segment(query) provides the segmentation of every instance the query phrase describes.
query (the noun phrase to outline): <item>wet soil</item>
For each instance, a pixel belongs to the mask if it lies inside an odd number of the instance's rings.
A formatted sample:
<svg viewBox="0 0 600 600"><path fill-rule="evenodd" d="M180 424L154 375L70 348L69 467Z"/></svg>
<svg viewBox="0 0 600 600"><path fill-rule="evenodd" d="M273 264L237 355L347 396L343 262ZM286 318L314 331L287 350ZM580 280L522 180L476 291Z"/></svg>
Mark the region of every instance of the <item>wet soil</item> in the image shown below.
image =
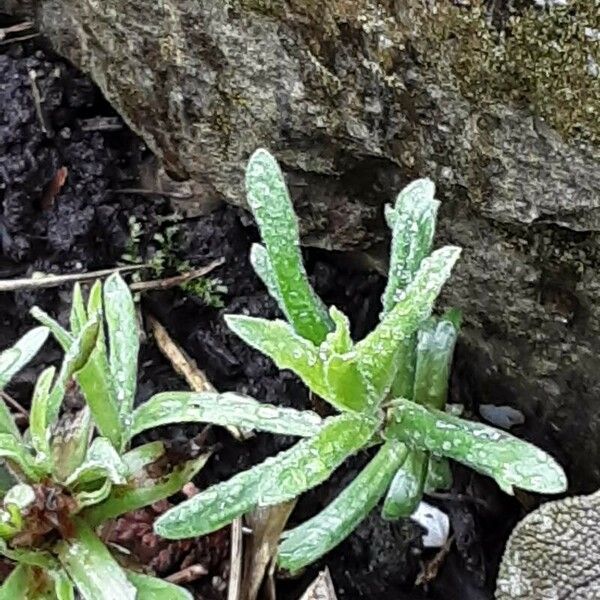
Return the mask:
<svg viewBox="0 0 600 600"><path fill-rule="evenodd" d="M133 245L139 260L152 260L166 245L155 237L173 226L173 210L165 197L118 192L139 186L139 169L151 155L141 141L121 122L88 78L47 50L41 40L0 46L0 279L28 276L34 272L67 273L123 265L122 255L132 252L131 219L142 225ZM323 560L296 579L278 579L279 598L298 598L318 569L328 564L340 599L490 599L502 546L522 510L516 500L504 496L491 481L457 468L454 487L447 497L431 499L450 515L454 534L452 546L430 581L415 588L415 578L437 553L421 549L419 528L408 521L386 523L375 510L352 536ZM220 295L221 307L180 289L148 294L141 297L141 315L153 313L220 390L238 390L264 401L299 408L315 408L302 384L290 372L278 372L272 362L246 346L226 329L222 315L241 312L268 317L278 316L278 309L250 268L247 251L258 235L249 216L239 209L221 206L205 217L177 222L165 275L184 261L196 267L223 256L225 264L212 274L228 290ZM376 321L383 282L378 276L341 267L333 256L313 251L306 256L313 283L327 304L335 304L352 317L354 337L361 338ZM223 431L214 429L208 442L217 450L195 482L201 488L247 467L292 444L293 439L260 434L242 444ZM0 294L0 336L5 347L34 324L27 310L37 304L65 323L68 314L70 289L53 289ZM220 534L199 542L193 549L181 547L161 567L164 576L186 564L190 552L207 567L207 575L192 586L197 598L224 599L223 583L227 576L228 536ZM186 388L148 335L143 341L140 362L138 402L162 390ZM346 485L368 459L366 453L349 461L329 482L301 498L290 523L297 523L317 512ZM453 400L475 409L480 391L459 345L452 389ZM60 360L59 349L48 342L43 353L18 376L7 391L26 405L33 381L43 365ZM163 427L149 435L167 440L172 451L189 452L202 426Z"/></svg>

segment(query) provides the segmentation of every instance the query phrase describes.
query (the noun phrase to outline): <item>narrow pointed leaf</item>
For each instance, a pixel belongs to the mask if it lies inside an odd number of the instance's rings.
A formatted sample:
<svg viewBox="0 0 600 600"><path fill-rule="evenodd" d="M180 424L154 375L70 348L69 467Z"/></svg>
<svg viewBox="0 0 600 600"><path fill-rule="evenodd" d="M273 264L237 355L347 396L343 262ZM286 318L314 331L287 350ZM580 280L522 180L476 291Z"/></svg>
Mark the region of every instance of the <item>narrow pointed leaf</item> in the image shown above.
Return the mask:
<svg viewBox="0 0 600 600"><path fill-rule="evenodd" d="M428 464L428 455L420 451L411 450L407 452L406 459L395 475L391 483L383 506L382 515L385 519L396 519L410 516L414 511L422 499Z"/></svg>
<svg viewBox="0 0 600 600"><path fill-rule="evenodd" d="M85 510L82 514L86 522L94 527L109 519L115 518L122 514L144 507L169 497L177 493L197 474L207 461L209 455L208 453L175 468L172 472L165 476L157 479L152 479L146 476L131 478L126 485L114 486L108 496L104 501Z"/></svg>
<svg viewBox="0 0 600 600"><path fill-rule="evenodd" d="M88 319L81 288L80 283L75 283L72 296L72 303L70 317L70 326L72 335L78 335Z"/></svg>
<svg viewBox="0 0 600 600"><path fill-rule="evenodd" d="M42 372L38 378L33 393L30 412L29 428L32 445L36 452L44 457L48 458L49 445L47 423L48 403L53 380L56 372L55 367L49 367Z"/></svg>
<svg viewBox="0 0 600 600"><path fill-rule="evenodd" d="M339 354L345 354L350 352L353 347L353 343L350 332L350 323L348 317L342 312L334 306L331 306L329 312L335 327L333 331L328 334L325 341L321 347L321 350L325 349L328 352Z"/></svg>
<svg viewBox="0 0 600 600"><path fill-rule="evenodd" d="M395 472L403 462L407 451L403 444L393 441L388 441L380 448L375 456L357 477L342 491L338 497L321 512L298 527L284 533L279 549L278 562L280 566L293 572L315 561L335 547L349 535L377 504L387 488Z"/></svg>
<svg viewBox="0 0 600 600"><path fill-rule="evenodd" d="M134 302L129 288L120 275L116 273L108 278L104 285L104 309L106 321L108 328L110 367L117 391L117 399L119 403L121 419L127 421L133 406L135 395L137 379L137 370L139 347L139 334Z"/></svg>
<svg viewBox="0 0 600 600"><path fill-rule="evenodd" d="M171 423L192 422L202 422L225 426L232 426L247 429L253 429L286 435L294 435L303 437L315 435L322 426L322 419L313 411L300 411L259 402L250 397L230 392L222 393L166 392L155 395L135 410L133 414L130 432L131 437L147 429Z"/></svg>
<svg viewBox="0 0 600 600"><path fill-rule="evenodd" d="M66 415L61 418L52 438L51 447L53 474L56 480L65 481L84 462L89 442L92 424L91 413L87 405L74 415Z"/></svg>
<svg viewBox="0 0 600 600"><path fill-rule="evenodd" d="M83 464L76 469L65 482L65 485L70 486L79 485L107 478L114 484L126 484L127 468L121 458L110 442L105 438L99 437L94 439L90 446Z"/></svg>
<svg viewBox="0 0 600 600"><path fill-rule="evenodd" d="M428 179L420 179L411 183L399 193L394 210L395 215L388 214L388 222L393 221L392 240L388 281L382 299L384 313L389 312L398 301L398 297L411 281L421 262L430 252L434 234L436 218L439 202L434 199L435 187L432 181Z"/></svg>
<svg viewBox="0 0 600 600"><path fill-rule="evenodd" d="M124 571L114 559L107 548L95 534L89 526L80 520L75 520L76 530L76 535L68 540L57 542L57 554L63 566L76 585L83 600L136 600L137 593L135 588L128 580Z"/></svg>
<svg viewBox="0 0 600 600"><path fill-rule="evenodd" d="M49 571L50 576L54 582L54 589L57 600L75 600L75 591L73 583L67 574L63 569L54 569Z"/></svg>
<svg viewBox="0 0 600 600"><path fill-rule="evenodd" d="M512 493L513 486L540 493L559 493L566 490L567 482L564 471L552 457L540 449L507 433L479 423L471 422L438 410L425 408L407 400L400 399L395 401L392 416L393 420L387 430L387 435L403 441L409 446L453 459L495 479L501 488L508 493Z"/></svg>
<svg viewBox="0 0 600 600"><path fill-rule="evenodd" d="M145 575L128 570L126 572L128 580L134 585L138 592L138 600L193 600L192 595L185 589L158 578Z"/></svg>
<svg viewBox="0 0 600 600"><path fill-rule="evenodd" d="M396 376L398 351L399 346L413 335L419 326L430 314L434 303L448 277L460 253L460 248L448 246L435 251L421 262L421 266L411 283L407 287L403 296L383 319L374 331L355 345L358 365L375 398L383 400Z"/></svg>
<svg viewBox="0 0 600 600"><path fill-rule="evenodd" d="M34 306L30 312L33 318L34 318L44 326L47 327L65 352L68 350L73 341L73 336L54 319L38 307Z"/></svg>
<svg viewBox="0 0 600 600"><path fill-rule="evenodd" d="M0 434L0 456L15 463L23 472L25 476L33 481L37 481L43 472L37 467L32 456L25 450L25 447L20 440L9 434Z"/></svg>
<svg viewBox="0 0 600 600"><path fill-rule="evenodd" d="M298 224L282 173L275 159L266 150L260 149L251 156L246 172L247 200L261 233L261 237L266 247L270 266L279 291L279 299L283 304L284 313L299 335L317 344L323 342L332 325L324 305L317 296L309 283L302 259L300 248Z"/></svg>
<svg viewBox="0 0 600 600"><path fill-rule="evenodd" d="M47 327L37 327L26 334L11 347L3 351L0 355L0 389L4 388L17 372L23 368L35 355L39 350L48 337L49 331ZM11 434L20 439L20 432L9 409L6 405L4 401L0 398L0 433L4 433Z"/></svg>
<svg viewBox="0 0 600 600"><path fill-rule="evenodd" d="M165 448L163 442L159 441L155 441L137 447L123 455L122 459L127 469L127 479L139 473L143 469L157 460L165 453Z"/></svg>
<svg viewBox="0 0 600 600"><path fill-rule="evenodd" d="M260 244L255 243L251 245L250 258L250 262L255 271L267 289L270 296L277 301L279 307L285 315L285 305L278 288L276 276L270 263L268 253L265 247Z"/></svg>
<svg viewBox="0 0 600 600"><path fill-rule="evenodd" d="M155 524L155 531L164 538L176 539L202 535L223 527L234 519L259 506L271 505L290 500L307 490L323 482L347 457L361 449L370 440L380 423L376 418L359 416L350 413L327 419L318 434L311 438L305 438L289 449L246 471L241 472L230 479L212 487L175 507L160 517Z"/></svg>

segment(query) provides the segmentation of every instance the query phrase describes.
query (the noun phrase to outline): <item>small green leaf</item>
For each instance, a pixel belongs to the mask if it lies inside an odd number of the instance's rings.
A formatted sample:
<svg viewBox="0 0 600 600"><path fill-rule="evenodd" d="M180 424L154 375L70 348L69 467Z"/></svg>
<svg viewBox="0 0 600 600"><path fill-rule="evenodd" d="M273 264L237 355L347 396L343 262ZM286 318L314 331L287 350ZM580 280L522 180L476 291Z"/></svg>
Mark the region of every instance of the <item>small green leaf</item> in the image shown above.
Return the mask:
<svg viewBox="0 0 600 600"><path fill-rule="evenodd" d="M111 555L106 547L87 524L80 520L75 519L74 523L76 527L75 535L67 540L61 540L56 545L58 557L64 568L76 585L79 592L84 600L136 600L137 593L135 588L128 580L123 570Z"/></svg>
<svg viewBox="0 0 600 600"><path fill-rule="evenodd" d="M393 441L388 441L380 448L375 456L356 478L343 490L337 498L318 514L298 527L283 533L283 540L279 546L278 561L279 566L294 572L318 559L335 547L350 534L375 506L387 488L395 472L402 463L406 455L406 448L403 444Z"/></svg>
<svg viewBox="0 0 600 600"><path fill-rule="evenodd" d="M250 256L250 262L255 271L267 289L270 296L277 301L279 307L285 314L285 304L280 294L277 283L277 279L269 261L269 257L266 248L260 244L255 243L251 245Z"/></svg>
<svg viewBox="0 0 600 600"><path fill-rule="evenodd" d="M30 311L30 315L43 325L48 328L64 351L68 350L73 341L73 336L56 321L45 312L35 305Z"/></svg>
<svg viewBox="0 0 600 600"><path fill-rule="evenodd" d="M322 420L316 413L309 411L300 411L290 408L279 407L257 401L250 397L230 392L222 393L166 392L155 395L135 410L133 414L130 432L131 437L147 429L171 423L192 422L204 422L224 426L232 426L247 429L256 429L284 435L309 436L316 434L322 425Z"/></svg>
<svg viewBox="0 0 600 600"><path fill-rule="evenodd" d="M250 158L246 172L247 200L258 226L267 251L269 268L272 274L265 276L271 281L275 281L279 292L276 299L283 303L282 310L298 334L316 344L323 342L332 325L324 305L317 296L308 281L301 254L297 219L280 169L274 157L263 149L259 149Z"/></svg>
<svg viewBox="0 0 600 600"><path fill-rule="evenodd" d="M353 343L350 332L350 323L348 317L334 306L331 306L329 310L330 315L335 327L334 331L330 332L327 336L325 341L321 347L327 354L332 353L340 355L351 352L353 348Z"/></svg>
<svg viewBox="0 0 600 600"><path fill-rule="evenodd" d="M128 422L134 401L136 388L139 345L139 334L134 301L128 286L117 272L108 278L104 285L104 309L108 332L110 359L110 368L117 392L117 400L120 406L121 419L124 424Z"/></svg>
<svg viewBox="0 0 600 600"><path fill-rule="evenodd" d="M355 345L359 368L374 397L380 401L384 399L394 380L398 367L397 362L400 345L411 337L420 325L430 314L434 303L460 254L460 248L448 246L435 251L421 262L421 266L414 278L394 307L383 319L373 332Z"/></svg>
<svg viewBox="0 0 600 600"><path fill-rule="evenodd" d="M335 406L344 411L348 410L359 412L366 410L369 406L369 396L362 376L358 370L355 359L355 354L351 352L344 355L332 355L327 361L325 365L325 377L328 391L326 399L335 398Z"/></svg>
<svg viewBox="0 0 600 600"><path fill-rule="evenodd" d="M448 460L447 459L434 456L430 456L426 482L425 485L425 492L430 493L437 490L446 490L451 488L453 480L451 468Z"/></svg>
<svg viewBox="0 0 600 600"><path fill-rule="evenodd" d="M127 478L134 476L144 469L147 466L153 463L161 457L165 452L165 448L163 442L159 441L153 441L145 444L127 452L121 457L127 469Z"/></svg>
<svg viewBox="0 0 600 600"><path fill-rule="evenodd" d="M0 540L0 553L11 560L17 563L27 565L40 567L46 569L58 568L59 566L58 562L49 552L38 550L20 549L22 548L15 549L9 548L4 540Z"/></svg>
<svg viewBox="0 0 600 600"><path fill-rule="evenodd" d="M289 449L246 471L239 473L230 479L206 490L168 511L155 522L155 531L164 538L175 539L202 535L223 527L237 517L258 506L267 506L290 500L326 480L337 467L349 456L364 447L370 440L381 423L377 418L348 413L327 419L317 435L303 439Z"/></svg>
<svg viewBox="0 0 600 600"><path fill-rule="evenodd" d="M138 600L193 600L192 595L185 589L158 578L145 575L128 570L127 569L126 574L128 579L136 588L138 592Z"/></svg>
<svg viewBox="0 0 600 600"><path fill-rule="evenodd" d="M0 354L0 389L4 388L17 372L23 368L37 353L48 337L49 331L47 327L37 327L26 334L11 347L7 349ZM15 423L11 413L4 401L0 398L0 433L4 433L11 434L20 439L21 436L18 428Z"/></svg>
<svg viewBox="0 0 600 600"><path fill-rule="evenodd" d="M389 274L386 288L382 297L382 302L385 314L392 310L398 300L401 293L412 280L421 262L430 252L434 234L436 218L439 202L434 199L435 187L432 181L428 179L419 179L411 183L399 193L393 213L388 210L387 220L393 224Z"/></svg>
<svg viewBox="0 0 600 600"><path fill-rule="evenodd" d="M24 475L29 479L33 481L38 481L42 473L35 463L33 458L25 449L24 445L20 440L9 434L0 434L0 456L14 463L22 470Z"/></svg>
<svg viewBox="0 0 600 600"><path fill-rule="evenodd" d="M210 454L204 454L175 468L171 473L158 479L152 479L148 477L133 477L126 485L113 487L108 497L102 502L88 508L81 514L86 522L94 527L109 519L115 518L122 514L144 507L169 497L178 492L196 475L205 464Z"/></svg>
<svg viewBox="0 0 600 600"><path fill-rule="evenodd" d="M49 444L47 424L47 420L48 402L53 381L56 371L54 367L49 367L42 372L38 378L33 393L30 413L29 428L32 446L38 454L41 462L46 462L49 457Z"/></svg>
<svg viewBox="0 0 600 600"><path fill-rule="evenodd" d="M87 406L73 415L64 415L59 421L59 425L54 431L51 444L51 452L54 478L59 481L64 481L84 462L88 446L92 424L90 408Z"/></svg>
<svg viewBox="0 0 600 600"><path fill-rule="evenodd" d="M383 518L393 520L404 517L409 517L415 510L422 498L428 464L428 457L426 453L419 451L412 450L407 453L405 462L398 470L392 481L385 500L382 512Z"/></svg>
<svg viewBox="0 0 600 600"><path fill-rule="evenodd" d="M56 600L75 600L75 591L74 586L68 575L63 569L62 568L49 570L49 574L54 582L54 589L56 596Z"/></svg>
<svg viewBox="0 0 600 600"><path fill-rule="evenodd" d="M127 468L121 458L108 439L100 437L94 439L88 450L85 460L69 477L65 482L65 486L76 486L100 480L108 479L114 484L126 484Z"/></svg>
<svg viewBox="0 0 600 600"><path fill-rule="evenodd" d="M70 317L70 326L72 335L78 335L85 324L88 320L88 318L82 294L80 283L75 283L72 296L72 303Z"/></svg>
<svg viewBox="0 0 600 600"><path fill-rule="evenodd" d="M540 449L507 433L479 423L471 422L435 409L428 409L407 400L399 399L394 401L394 407L391 413L392 421L387 429L387 435L404 442L409 446L453 459L495 479L501 488L508 493L512 493L513 486L540 493L560 493L567 489L567 481L564 472L558 463L550 456Z"/></svg>

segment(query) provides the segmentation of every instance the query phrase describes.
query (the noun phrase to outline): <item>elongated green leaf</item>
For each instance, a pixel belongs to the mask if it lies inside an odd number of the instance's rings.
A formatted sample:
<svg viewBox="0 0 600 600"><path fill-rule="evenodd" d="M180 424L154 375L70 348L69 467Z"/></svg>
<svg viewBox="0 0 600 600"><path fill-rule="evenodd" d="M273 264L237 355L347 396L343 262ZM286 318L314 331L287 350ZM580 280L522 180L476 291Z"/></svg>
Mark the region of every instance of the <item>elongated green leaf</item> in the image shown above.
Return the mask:
<svg viewBox="0 0 600 600"><path fill-rule="evenodd" d="M76 376L87 403L91 409L95 424L102 435L110 439L117 448L121 446L121 425L116 395L108 362L107 352L97 345L87 363ZM31 311L32 316L48 327L66 353L74 342L74 337L49 316L35 306ZM103 333L99 330L98 344L104 339ZM90 297L90 302L94 297L93 293Z"/></svg>
<svg viewBox="0 0 600 600"><path fill-rule="evenodd" d="M348 317L342 312L334 306L331 306L329 310L332 322L334 323L335 329L327 335L326 339L320 348L328 354L331 353L342 355L351 352L353 348L353 343L350 332L350 323Z"/></svg>
<svg viewBox="0 0 600 600"><path fill-rule="evenodd" d="M192 595L185 589L160 579L127 570L126 573L128 579L136 588L138 592L138 600L193 600Z"/></svg>
<svg viewBox="0 0 600 600"><path fill-rule="evenodd" d="M224 426L233 426L248 429L256 429L285 435L310 436L316 434L322 425L322 419L313 411L300 411L259 402L250 397L230 392L222 393L166 392L155 395L135 410L133 414L130 435L133 436L147 429L171 423L190 422L204 422Z"/></svg>
<svg viewBox="0 0 600 600"><path fill-rule="evenodd" d="M127 468L121 458L108 439L100 437L94 439L90 446L84 461L69 477L65 482L65 486L74 486L105 479L109 480L114 484L126 484Z"/></svg>
<svg viewBox="0 0 600 600"><path fill-rule="evenodd" d="M136 589L128 580L125 573L90 527L81 520L75 519L76 535L68 540L59 541L56 547L59 559L64 568L75 583L79 592L84 600L136 600Z"/></svg>
<svg viewBox="0 0 600 600"><path fill-rule="evenodd" d="M267 289L270 296L277 301L279 307L285 315L285 304L278 288L276 275L270 263L268 253L265 247L260 244L255 243L251 245L250 258L250 262L255 271Z"/></svg>
<svg viewBox="0 0 600 600"><path fill-rule="evenodd" d="M134 401L137 381L137 371L139 347L139 334L134 302L129 288L119 274L115 273L108 278L104 285L104 308L106 321L108 328L110 367L117 391L117 399L119 403L121 419L124 423L128 422Z"/></svg>
<svg viewBox="0 0 600 600"><path fill-rule="evenodd" d="M86 406L74 415L65 415L60 419L58 427L54 431L51 443L51 452L54 478L58 481L65 481L77 468L81 466L85 458L89 443L92 424L90 408Z"/></svg>
<svg viewBox="0 0 600 600"><path fill-rule="evenodd" d="M103 502L90 507L81 514L87 523L94 527L109 519L115 518L122 514L144 507L169 497L178 492L192 479L205 464L210 454L204 454L197 458L177 467L169 474L158 479L153 479L144 476L131 479L126 485L113 487L109 496Z"/></svg>
<svg viewBox="0 0 600 600"><path fill-rule="evenodd" d="M47 569L51 569L59 567L58 562L49 552L39 550L19 549L13 549L9 548L4 540L0 540L0 553L11 560L17 563L26 565L35 566Z"/></svg>
<svg viewBox="0 0 600 600"><path fill-rule="evenodd" d="M81 287L79 283L75 283L72 296L72 303L70 317L70 326L72 335L78 335L85 324L88 320L88 317L83 299Z"/></svg>
<svg viewBox="0 0 600 600"><path fill-rule="evenodd" d="M471 422L435 409L428 409L407 400L400 399L394 401L394 407L391 415L393 420L387 430L387 435L403 441L409 446L453 459L495 479L501 488L508 493L512 493L513 486L541 493L559 493L566 490L567 482L564 471L552 457L538 448L507 433L479 423Z"/></svg>
<svg viewBox="0 0 600 600"><path fill-rule="evenodd" d="M428 464L428 455L424 452L412 450L407 452L406 459L403 464L398 470L391 483L383 507L382 516L387 519L397 519L403 517L409 517L415 510L422 498Z"/></svg>
<svg viewBox="0 0 600 600"><path fill-rule="evenodd" d="M284 312L296 332L301 336L317 344L323 342L327 334L333 328L326 309L311 287L303 264L300 246L298 224L282 173L275 159L265 149L259 149L251 156L246 172L247 200L261 233L262 238L267 250L270 268L279 291L277 299L282 302Z"/></svg>
<svg viewBox="0 0 600 600"><path fill-rule="evenodd" d="M42 462L48 459L49 444L47 422L48 403L53 380L56 372L55 367L49 367L42 372L38 378L33 393L30 413L29 428L32 446L41 457Z"/></svg>
<svg viewBox="0 0 600 600"><path fill-rule="evenodd" d="M267 506L290 500L327 479L331 474L346 458L366 446L381 422L376 418L347 413L326 420L318 435L300 441L290 449L270 458L258 465L206 490L168 511L155 522L155 531L165 538L176 539L202 535L223 527L237 517L258 506Z"/></svg>
<svg viewBox="0 0 600 600"><path fill-rule="evenodd" d="M355 353L351 352L344 355L331 355L325 365L325 377L328 392L325 398L332 404L341 410L347 410L360 412L365 410L372 404L363 378L357 367L355 359ZM335 403L331 400L335 398Z"/></svg>
<svg viewBox="0 0 600 600"><path fill-rule="evenodd" d="M293 572L315 561L336 546L351 533L373 508L385 492L395 472L401 465L406 455L406 448L403 444L393 441L388 441L379 450L375 456L357 477L342 491L338 497L321 512L298 527L284 533L282 542L279 547L278 562L280 566Z"/></svg>
<svg viewBox="0 0 600 600"><path fill-rule="evenodd" d="M48 337L49 331L47 327L37 327L26 334L11 347L3 351L0 355L0 389L4 388L17 372L23 368L35 355L39 350ZM4 433L11 434L20 439L20 433L18 428L15 423L11 413L4 401L0 398L0 433Z"/></svg>
<svg viewBox="0 0 600 600"><path fill-rule="evenodd" d="M358 365L365 380L372 389L373 396L380 401L384 399L392 384L397 372L398 347L413 334L421 323L430 315L434 302L448 277L460 253L460 248L448 246L434 252L422 261L421 266L413 280L406 289L404 295L384 318L373 332L355 345Z"/></svg>
<svg viewBox="0 0 600 600"><path fill-rule="evenodd" d="M121 458L127 469L127 479L139 473L143 469L157 460L164 454L165 450L163 442L159 441L155 441L140 446L124 454Z"/></svg>
<svg viewBox="0 0 600 600"><path fill-rule="evenodd" d="M26 565L18 564L5 580L0 588L0 600L13 600L20 599L29 600L28 597L27 590L29 586L30 572Z"/></svg>
<svg viewBox="0 0 600 600"><path fill-rule="evenodd" d="M74 585L65 571L61 568L59 569L55 569L49 570L49 574L54 582L54 591L56 595L56 600L75 600L75 592Z"/></svg>
<svg viewBox="0 0 600 600"><path fill-rule="evenodd" d="M33 481L37 481L43 472L36 465L32 456L26 450L24 445L20 440L9 434L0 434L0 456L15 463L23 472L26 477Z"/></svg>
<svg viewBox="0 0 600 600"><path fill-rule="evenodd" d="M440 203L434 199L435 187L432 181L428 179L420 179L411 183L400 192L397 198L393 216L388 211L388 222L393 222L390 264L387 284L382 299L384 314L388 313L395 305L406 287L411 281L421 262L430 252L435 230L436 215Z"/></svg>

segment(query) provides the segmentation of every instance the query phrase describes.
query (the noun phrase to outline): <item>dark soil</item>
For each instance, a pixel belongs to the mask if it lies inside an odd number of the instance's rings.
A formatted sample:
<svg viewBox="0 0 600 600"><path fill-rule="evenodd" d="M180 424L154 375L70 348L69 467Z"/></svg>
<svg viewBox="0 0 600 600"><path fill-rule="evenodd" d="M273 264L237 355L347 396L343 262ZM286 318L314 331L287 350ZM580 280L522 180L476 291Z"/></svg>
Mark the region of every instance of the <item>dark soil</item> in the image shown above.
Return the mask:
<svg viewBox="0 0 600 600"><path fill-rule="evenodd" d="M120 121L118 130L94 130L92 119L117 117L87 78L51 53L38 41L0 46L0 201L1 278L29 276L32 272L65 273L115 266L131 247L129 218L133 217L143 226L136 252L146 260L162 248L154 236L172 225L170 203L159 196L116 194L114 190L139 187L139 166L150 156L145 146ZM328 564L340 599L491 599L497 565L506 537L520 514L517 502L502 495L492 482L459 469L451 498L435 499L451 517L455 540L436 577L426 585L414 587L415 577L436 553L421 550L419 530L408 521L385 523L374 511L350 538L297 580L280 579L280 598L298 598L318 569ZM221 316L229 312L275 317L279 311L251 270L247 258L250 243L256 240L256 231L248 215L237 209L222 206L206 217L179 222L168 263L172 266L184 260L197 267L224 256L226 263L214 273L227 288L221 309L208 305L200 297L177 290L145 295L141 302L142 314L153 313L206 372L217 389L242 391L264 401L301 408L311 406L305 387L288 372L279 372L270 361L247 347L227 330ZM376 320L383 281L375 275L348 271L336 265L332 256L312 252L306 257L316 288L328 304L335 304L352 317L355 337L361 337ZM292 439L261 434L242 444L220 429L207 441L218 449L196 481L199 488L230 475L290 445ZM36 303L64 322L68 313L70 290L65 288L3 294L0 298L2 345L7 346L34 324L27 310ZM223 581L227 575L227 534L200 541L194 549L178 547L175 558L164 563L162 576L183 566L190 552L207 567L208 574L193 587L198 598L224 598ZM139 402L160 390L185 387L148 336L144 341L140 358ZM294 524L317 512L344 486L367 460L367 455L356 457L327 483L302 498L291 519ZM15 379L8 391L25 404L32 384L43 364L60 360L59 349L49 344L35 362ZM168 440L172 451L188 453L201 425L163 428L150 435ZM476 404L477 385L470 381L459 347L456 372L467 375L453 381L453 400ZM33 70L42 102L36 110L30 74ZM69 172L64 186L57 190L57 174L63 166Z"/></svg>

